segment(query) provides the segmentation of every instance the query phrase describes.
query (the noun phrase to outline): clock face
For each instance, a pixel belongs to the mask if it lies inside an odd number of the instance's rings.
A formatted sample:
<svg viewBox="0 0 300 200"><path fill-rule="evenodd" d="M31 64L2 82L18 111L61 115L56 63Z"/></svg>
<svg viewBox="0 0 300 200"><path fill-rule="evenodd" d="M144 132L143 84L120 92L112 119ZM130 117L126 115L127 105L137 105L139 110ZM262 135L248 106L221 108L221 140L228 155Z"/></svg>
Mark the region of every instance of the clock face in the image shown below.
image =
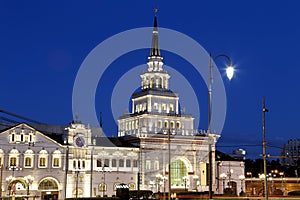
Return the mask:
<svg viewBox="0 0 300 200"><path fill-rule="evenodd" d="M85 144L85 139L81 136L79 136L75 138L75 145L78 147L83 147Z"/></svg>

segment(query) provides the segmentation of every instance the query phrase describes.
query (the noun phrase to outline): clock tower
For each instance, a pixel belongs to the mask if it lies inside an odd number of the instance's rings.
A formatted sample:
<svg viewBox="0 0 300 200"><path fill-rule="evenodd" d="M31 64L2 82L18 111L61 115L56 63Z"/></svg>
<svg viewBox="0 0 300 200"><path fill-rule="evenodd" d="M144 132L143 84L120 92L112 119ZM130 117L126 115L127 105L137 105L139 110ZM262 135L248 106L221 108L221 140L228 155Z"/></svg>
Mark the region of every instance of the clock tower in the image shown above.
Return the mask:
<svg viewBox="0 0 300 200"><path fill-rule="evenodd" d="M91 145L91 130L88 124L87 128L82 122L78 120L78 117L76 117L76 120L71 122L67 128L66 127L67 132L67 136L64 142L75 147L80 148L86 147L89 145Z"/></svg>

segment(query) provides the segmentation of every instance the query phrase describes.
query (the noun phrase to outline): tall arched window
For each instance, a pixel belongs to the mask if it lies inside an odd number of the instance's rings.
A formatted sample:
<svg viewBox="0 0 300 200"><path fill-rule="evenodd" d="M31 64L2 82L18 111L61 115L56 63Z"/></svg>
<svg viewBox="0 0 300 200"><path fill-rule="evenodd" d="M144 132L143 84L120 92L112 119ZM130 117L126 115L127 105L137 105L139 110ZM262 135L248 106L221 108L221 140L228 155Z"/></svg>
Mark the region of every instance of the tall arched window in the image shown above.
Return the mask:
<svg viewBox="0 0 300 200"><path fill-rule="evenodd" d="M38 167L41 168L47 168L48 164L48 152L46 150L42 150L39 152Z"/></svg>
<svg viewBox="0 0 300 200"><path fill-rule="evenodd" d="M61 152L59 150L55 150L52 155L52 166L53 168L57 168L61 167Z"/></svg>
<svg viewBox="0 0 300 200"><path fill-rule="evenodd" d="M25 151L24 156L24 168L31 168L33 167L34 153L31 149L29 149Z"/></svg>
<svg viewBox="0 0 300 200"><path fill-rule="evenodd" d="M175 160L175 161L171 163L171 184L174 185L178 186L182 186L184 183L183 177L187 176L187 168L185 164L182 160Z"/></svg>

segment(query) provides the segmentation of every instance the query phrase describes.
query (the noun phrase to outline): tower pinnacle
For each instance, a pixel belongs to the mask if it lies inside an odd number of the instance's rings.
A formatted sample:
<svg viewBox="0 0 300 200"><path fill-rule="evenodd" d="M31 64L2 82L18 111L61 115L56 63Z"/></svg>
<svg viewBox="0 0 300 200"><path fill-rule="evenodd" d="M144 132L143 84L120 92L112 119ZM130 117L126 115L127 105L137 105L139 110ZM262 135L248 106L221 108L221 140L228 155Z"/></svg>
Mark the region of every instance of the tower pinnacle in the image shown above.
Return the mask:
<svg viewBox="0 0 300 200"><path fill-rule="evenodd" d="M154 10L154 22L153 29L152 40L152 44L151 49L150 56L160 56L160 52L158 38L158 32L157 17L156 15L158 10L156 7Z"/></svg>

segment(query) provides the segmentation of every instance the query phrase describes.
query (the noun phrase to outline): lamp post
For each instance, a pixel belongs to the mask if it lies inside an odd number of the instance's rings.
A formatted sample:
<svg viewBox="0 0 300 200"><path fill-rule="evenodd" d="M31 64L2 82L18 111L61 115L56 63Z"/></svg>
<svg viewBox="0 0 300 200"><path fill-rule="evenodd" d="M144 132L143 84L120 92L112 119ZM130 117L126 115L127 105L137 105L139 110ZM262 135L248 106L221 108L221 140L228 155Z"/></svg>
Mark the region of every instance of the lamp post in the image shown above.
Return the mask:
<svg viewBox="0 0 300 200"><path fill-rule="evenodd" d="M243 174L239 176L239 178L241 182L241 193L239 194L243 195L244 191L243 190L243 181L245 180L245 176Z"/></svg>
<svg viewBox="0 0 300 200"><path fill-rule="evenodd" d="M184 190L186 193L187 189L187 183L188 177L186 176L183 177L184 185Z"/></svg>
<svg viewBox="0 0 300 200"><path fill-rule="evenodd" d="M163 176L161 174L157 174L156 177L157 188L157 192L160 193L160 181L162 180Z"/></svg>
<svg viewBox="0 0 300 200"><path fill-rule="evenodd" d="M251 178L250 187L251 195L253 195L253 190L252 177L252 172L246 172L246 175ZM246 189L245 188L245 190L246 190Z"/></svg>
<svg viewBox="0 0 300 200"><path fill-rule="evenodd" d="M265 195L265 199L268 200L268 190L267 173L267 159L266 146L266 142L265 125L265 113L268 112L268 109L265 108L265 100L263 96L262 101L262 129L263 141L262 145L263 149L263 158L264 174L264 187Z"/></svg>
<svg viewBox="0 0 300 200"><path fill-rule="evenodd" d="M212 199L213 194L212 187L212 171L213 173L212 166L212 149L213 137L211 133L211 125L212 107L212 97L213 73L213 61L214 61L219 58L222 57L226 58L228 63L226 69L226 73L229 80L231 80L234 74L234 69L232 65L231 59L226 55L224 54L220 54L214 57L213 58L211 54L209 56L209 76L208 94L208 137L209 151L209 178L208 176L209 184L209 199Z"/></svg>
<svg viewBox="0 0 300 200"><path fill-rule="evenodd" d="M279 172L279 174L281 177L281 183L282 191L282 195L284 195L284 184L283 180L284 172Z"/></svg>
<svg viewBox="0 0 300 200"><path fill-rule="evenodd" d="M264 181L266 177L264 173L260 174L259 175L259 179L262 181L263 185L262 189L263 187L262 192L262 196L265 196L266 191L264 185L265 187Z"/></svg>
<svg viewBox="0 0 300 200"><path fill-rule="evenodd" d="M29 188L33 181L34 181L34 177L30 175L28 175L24 177L24 179L27 185L27 198L26 196L27 200L28 200L30 192L29 191L30 188Z"/></svg>
<svg viewBox="0 0 300 200"><path fill-rule="evenodd" d="M12 187L11 189L12 186L9 184L13 183L11 182L15 180L15 177L11 175L6 178L6 179L8 186L9 197L11 194Z"/></svg>
<svg viewBox="0 0 300 200"><path fill-rule="evenodd" d="M221 180L222 178L223 186L223 193L224 195L225 187L225 181L227 177L228 176L224 173L220 174L220 176Z"/></svg>

